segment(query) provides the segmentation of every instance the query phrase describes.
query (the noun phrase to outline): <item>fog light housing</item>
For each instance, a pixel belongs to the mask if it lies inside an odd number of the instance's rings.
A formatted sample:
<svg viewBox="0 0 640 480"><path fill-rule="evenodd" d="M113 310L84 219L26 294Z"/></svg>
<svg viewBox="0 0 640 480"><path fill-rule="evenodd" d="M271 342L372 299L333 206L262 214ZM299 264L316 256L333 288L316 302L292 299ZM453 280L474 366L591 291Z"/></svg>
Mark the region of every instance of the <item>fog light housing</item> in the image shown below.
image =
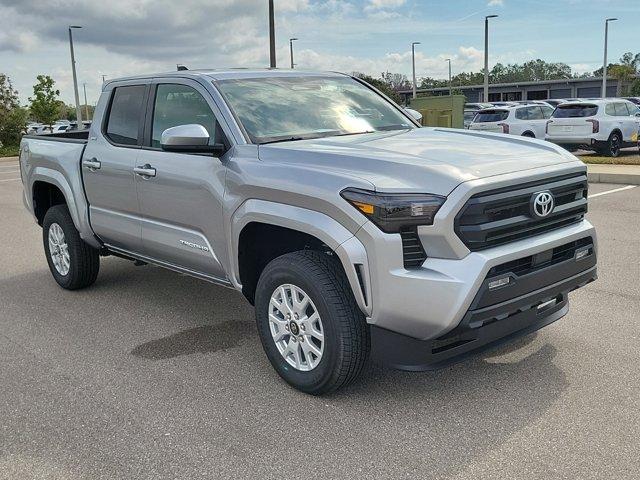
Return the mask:
<svg viewBox="0 0 640 480"><path fill-rule="evenodd" d="M576 251L575 258L576 261L578 261L589 256L592 252L592 249L593 248L590 247Z"/></svg>
<svg viewBox="0 0 640 480"><path fill-rule="evenodd" d="M506 276L489 282L488 285L489 290L495 290L495 289L509 285L512 277Z"/></svg>

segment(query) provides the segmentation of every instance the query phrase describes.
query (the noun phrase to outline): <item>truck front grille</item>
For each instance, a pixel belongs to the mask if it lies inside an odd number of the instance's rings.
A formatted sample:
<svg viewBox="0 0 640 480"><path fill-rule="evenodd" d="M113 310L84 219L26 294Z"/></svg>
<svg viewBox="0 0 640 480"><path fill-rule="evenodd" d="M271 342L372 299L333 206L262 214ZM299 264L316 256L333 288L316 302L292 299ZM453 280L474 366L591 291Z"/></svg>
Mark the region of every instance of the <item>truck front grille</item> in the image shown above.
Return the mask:
<svg viewBox="0 0 640 480"><path fill-rule="evenodd" d="M457 235L470 250L476 251L526 238L563 227L582 220L587 211L587 198L588 186L586 174L581 173L548 179L480 193L471 197L456 217L455 228ZM541 191L549 191L554 195L555 207L551 214L543 218L537 218L531 213L530 204L533 194Z"/></svg>

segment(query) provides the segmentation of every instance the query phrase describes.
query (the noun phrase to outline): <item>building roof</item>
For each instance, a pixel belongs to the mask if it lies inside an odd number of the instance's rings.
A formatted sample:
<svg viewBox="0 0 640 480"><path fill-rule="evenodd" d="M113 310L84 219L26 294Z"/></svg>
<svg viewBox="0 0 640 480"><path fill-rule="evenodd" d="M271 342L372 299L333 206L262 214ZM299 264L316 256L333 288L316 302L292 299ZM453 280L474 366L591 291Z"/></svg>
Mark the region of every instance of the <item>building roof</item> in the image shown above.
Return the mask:
<svg viewBox="0 0 640 480"><path fill-rule="evenodd" d="M558 79L533 81L506 83L495 83L489 84L490 88L514 87L515 88L528 86L543 85L547 84L552 85L558 85L579 83L588 82L602 82L603 77L587 77L581 78ZM474 85L458 86L452 85L455 90L484 89L484 84L478 84ZM417 92L423 92L446 91L450 90L448 85L444 87L438 87L422 89L418 89ZM412 93L412 90L403 90L398 93L405 94ZM608 76L608 81L615 81L616 79ZM640 78L640 75L635 75L634 78Z"/></svg>

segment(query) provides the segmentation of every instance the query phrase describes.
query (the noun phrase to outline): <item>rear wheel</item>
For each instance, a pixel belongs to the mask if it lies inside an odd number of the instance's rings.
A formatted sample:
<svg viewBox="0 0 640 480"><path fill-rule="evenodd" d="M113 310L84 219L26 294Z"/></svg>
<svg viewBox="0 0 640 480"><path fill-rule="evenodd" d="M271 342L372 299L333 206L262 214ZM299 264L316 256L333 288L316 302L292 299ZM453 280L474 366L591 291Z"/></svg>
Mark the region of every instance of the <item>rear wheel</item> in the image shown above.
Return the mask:
<svg viewBox="0 0 640 480"><path fill-rule="evenodd" d="M287 383L306 393L320 395L334 391L352 382L360 373L368 357L370 346L369 331L364 316L357 305L340 264L333 256L314 251L301 251L284 255L273 260L265 268L258 281L255 303L257 327L263 347L269 360L277 372Z"/></svg>
<svg viewBox="0 0 640 480"><path fill-rule="evenodd" d="M527 131L522 134L523 137L532 138L536 138L533 132Z"/></svg>
<svg viewBox="0 0 640 480"><path fill-rule="evenodd" d="M84 288L94 283L99 271L99 252L84 242L76 229L66 205L57 205L50 208L45 215L43 223L43 240L45 253L50 270L57 283L63 288L73 290Z"/></svg>
<svg viewBox="0 0 640 480"><path fill-rule="evenodd" d="M615 158L619 156L621 151L622 141L620 134L617 132L613 132L610 136L608 140L602 145L597 149L598 153L606 156Z"/></svg>

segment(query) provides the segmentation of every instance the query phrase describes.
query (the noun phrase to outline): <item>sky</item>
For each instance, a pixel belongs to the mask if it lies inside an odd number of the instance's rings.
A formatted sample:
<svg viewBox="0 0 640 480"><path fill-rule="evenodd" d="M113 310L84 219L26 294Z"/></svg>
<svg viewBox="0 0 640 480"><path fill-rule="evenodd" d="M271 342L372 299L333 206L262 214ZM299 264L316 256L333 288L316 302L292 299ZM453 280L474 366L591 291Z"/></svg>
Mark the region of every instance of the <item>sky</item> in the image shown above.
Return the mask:
<svg viewBox="0 0 640 480"><path fill-rule="evenodd" d="M610 24L609 59L616 60L626 51L640 52L639 31L640 0L275 0L278 67L289 68L289 38L295 37L295 59L298 68L368 73L377 76L386 71L411 75L411 42L422 42L416 49L417 77L447 78L447 58L452 58L452 72L479 71L483 68L484 15L496 14L500 16L490 21L490 63L519 63L536 58L568 64L577 72L593 71L603 64L604 18L617 16L620 20ZM88 102L93 105L99 97L103 75L112 78L142 73L171 71L180 63L192 68L265 67L269 64L267 0L0 0L0 72L9 75L24 104L28 101L37 74L48 74L54 78L65 102L73 104L73 86L70 63L67 25L82 25L82 30L74 30L74 43L82 103L82 85L86 84Z"/></svg>

